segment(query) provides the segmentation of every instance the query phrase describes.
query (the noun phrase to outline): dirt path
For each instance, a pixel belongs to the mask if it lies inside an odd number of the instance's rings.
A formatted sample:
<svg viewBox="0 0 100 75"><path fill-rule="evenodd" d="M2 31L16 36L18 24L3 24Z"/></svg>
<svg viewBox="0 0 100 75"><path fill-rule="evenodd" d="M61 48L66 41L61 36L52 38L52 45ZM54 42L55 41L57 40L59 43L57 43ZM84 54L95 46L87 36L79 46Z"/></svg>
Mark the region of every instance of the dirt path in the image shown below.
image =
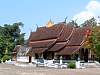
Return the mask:
<svg viewBox="0 0 100 75"><path fill-rule="evenodd" d="M81 69L52 69L40 68L26 67L28 68L17 67L13 65L1 64L0 65L0 75L100 75L100 68L95 68Z"/></svg>

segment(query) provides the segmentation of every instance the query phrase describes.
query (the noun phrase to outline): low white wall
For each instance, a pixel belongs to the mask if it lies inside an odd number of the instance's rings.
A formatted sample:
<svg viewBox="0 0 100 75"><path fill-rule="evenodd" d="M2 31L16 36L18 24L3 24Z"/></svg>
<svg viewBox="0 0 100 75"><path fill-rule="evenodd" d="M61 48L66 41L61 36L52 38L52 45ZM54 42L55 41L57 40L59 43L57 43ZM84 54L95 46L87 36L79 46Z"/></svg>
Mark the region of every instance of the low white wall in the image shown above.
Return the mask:
<svg viewBox="0 0 100 75"><path fill-rule="evenodd" d="M32 62L34 62L36 60L35 57L32 57Z"/></svg>
<svg viewBox="0 0 100 75"><path fill-rule="evenodd" d="M23 56L25 57L17 57L17 61L22 62L29 62L29 57L27 56Z"/></svg>

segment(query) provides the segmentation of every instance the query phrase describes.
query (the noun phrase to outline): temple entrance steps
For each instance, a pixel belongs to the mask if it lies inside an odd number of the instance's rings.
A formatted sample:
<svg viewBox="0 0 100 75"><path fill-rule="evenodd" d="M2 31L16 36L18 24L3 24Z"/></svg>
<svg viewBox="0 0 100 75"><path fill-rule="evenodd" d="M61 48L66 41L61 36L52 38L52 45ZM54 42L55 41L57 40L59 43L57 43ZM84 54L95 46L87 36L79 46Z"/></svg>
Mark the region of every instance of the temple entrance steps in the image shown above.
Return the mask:
<svg viewBox="0 0 100 75"><path fill-rule="evenodd" d="M82 63L79 64L83 67L88 68L100 68L100 63L99 63L96 61L92 62Z"/></svg>

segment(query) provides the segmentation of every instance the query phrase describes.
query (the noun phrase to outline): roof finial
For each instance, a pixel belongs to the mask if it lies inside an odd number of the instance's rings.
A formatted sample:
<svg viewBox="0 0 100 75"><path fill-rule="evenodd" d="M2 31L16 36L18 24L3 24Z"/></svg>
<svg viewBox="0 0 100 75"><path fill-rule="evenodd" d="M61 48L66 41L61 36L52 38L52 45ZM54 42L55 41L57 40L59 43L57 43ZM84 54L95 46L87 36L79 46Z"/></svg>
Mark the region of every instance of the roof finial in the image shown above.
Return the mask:
<svg viewBox="0 0 100 75"><path fill-rule="evenodd" d="M79 19L75 19L74 22L76 25L76 21Z"/></svg>
<svg viewBox="0 0 100 75"><path fill-rule="evenodd" d="M38 25L36 23L36 27L38 30Z"/></svg>
<svg viewBox="0 0 100 75"><path fill-rule="evenodd" d="M75 27L79 27L77 23L75 22L79 19L75 19L74 22Z"/></svg>
<svg viewBox="0 0 100 75"><path fill-rule="evenodd" d="M64 21L66 24L66 21L68 17L69 16L65 17L65 21Z"/></svg>

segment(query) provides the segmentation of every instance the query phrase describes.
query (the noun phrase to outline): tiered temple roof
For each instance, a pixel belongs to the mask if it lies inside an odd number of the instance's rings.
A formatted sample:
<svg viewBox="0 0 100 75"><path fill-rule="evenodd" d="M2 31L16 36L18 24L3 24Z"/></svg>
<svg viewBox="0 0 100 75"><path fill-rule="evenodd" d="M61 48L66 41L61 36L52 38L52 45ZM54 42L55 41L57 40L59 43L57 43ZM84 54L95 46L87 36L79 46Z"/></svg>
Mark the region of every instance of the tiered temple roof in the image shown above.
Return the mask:
<svg viewBox="0 0 100 75"><path fill-rule="evenodd" d="M32 54L31 55L35 53L40 54L46 51L47 52L54 52L58 55L70 55L78 51L84 43L85 41L85 40L90 32L90 28L89 26L87 27L79 27L77 28L72 25L68 24L64 22L60 23L59 23L49 27L43 27L37 28L36 32L31 32L28 43L28 46L32 48L28 51L28 54Z"/></svg>
<svg viewBox="0 0 100 75"><path fill-rule="evenodd" d="M53 25L52 27L41 27L36 30L36 32L32 32L30 36L29 41L38 41L43 40L54 39L58 37L61 33L64 25L62 24L64 23L60 23L60 24Z"/></svg>
<svg viewBox="0 0 100 75"><path fill-rule="evenodd" d="M64 27L64 23L60 23L55 25L54 25L51 27L41 27L36 30L36 32L32 32L29 39L29 46L33 48L32 49L33 51L31 52L36 53L42 53L46 50L48 49L56 43L58 36L60 36L62 32Z"/></svg>
<svg viewBox="0 0 100 75"><path fill-rule="evenodd" d="M67 23L67 25L65 24L62 32L60 36L58 37L56 42L55 45L51 46L53 47L47 50L50 51L59 51L59 50L64 48L66 45L68 41L71 36L70 35L72 34L74 27L72 25L68 25Z"/></svg>
<svg viewBox="0 0 100 75"><path fill-rule="evenodd" d="M50 51L54 52L58 55L67 55L72 54L79 50L79 48L83 45L86 38L87 32L88 30L89 32L89 27L79 27L77 28L72 25L64 23L63 21L62 23L56 24L50 27L41 27L36 30L36 32L32 32L29 39L29 46L33 48L32 49L31 52L34 53L42 53L46 51Z"/></svg>

